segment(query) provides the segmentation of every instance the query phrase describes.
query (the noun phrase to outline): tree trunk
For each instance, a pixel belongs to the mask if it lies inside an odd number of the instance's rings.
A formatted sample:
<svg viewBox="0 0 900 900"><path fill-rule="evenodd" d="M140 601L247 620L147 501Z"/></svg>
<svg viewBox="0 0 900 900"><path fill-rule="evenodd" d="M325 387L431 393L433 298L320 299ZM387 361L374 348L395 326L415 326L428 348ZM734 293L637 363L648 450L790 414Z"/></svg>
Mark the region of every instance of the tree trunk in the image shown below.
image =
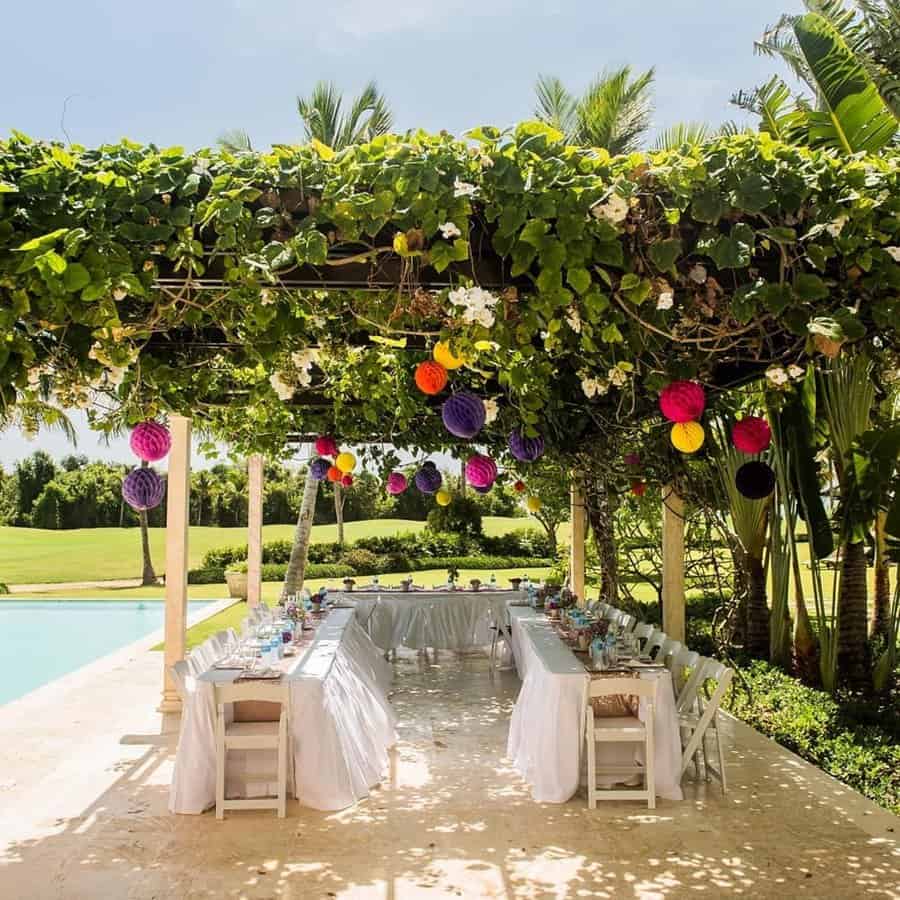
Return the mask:
<svg viewBox="0 0 900 900"><path fill-rule="evenodd" d="M887 556L886 536L885 527L887 516L887 512L883 510L878 512L875 522L874 604L871 637L881 636L886 640L891 640L891 603L890 566Z"/></svg>
<svg viewBox="0 0 900 900"><path fill-rule="evenodd" d="M336 482L334 484L334 500L337 529L337 542L342 549L345 543L343 514L344 498L342 488L340 484Z"/></svg>
<svg viewBox="0 0 900 900"><path fill-rule="evenodd" d="M315 505L319 482L313 477L312 472L308 470L305 481L303 494L291 553L285 576L282 596L294 594L301 590L303 586L312 526L315 510Z"/></svg>
<svg viewBox="0 0 900 900"><path fill-rule="evenodd" d="M146 509L139 511L139 519L141 535L142 557L142 586L151 586L156 584L156 576L151 558L148 524L148 517ZM147 468L150 464L146 461L142 461L141 468Z"/></svg>
<svg viewBox="0 0 900 900"><path fill-rule="evenodd" d="M459 492L460 496L465 496L467 487L465 469L466 471L466 465L465 460L460 460Z"/></svg>
<svg viewBox="0 0 900 900"><path fill-rule="evenodd" d="M851 687L862 689L870 686L868 658L867 631L867 567L864 541L845 544L838 601L839 632L838 637L838 680Z"/></svg>
<svg viewBox="0 0 900 900"><path fill-rule="evenodd" d="M798 555L793 554L794 591L795 595L796 621L793 658L796 672L803 681L812 686L820 683L820 671L818 645L806 604Z"/></svg>
<svg viewBox="0 0 900 900"><path fill-rule="evenodd" d="M600 600L615 606L618 601L618 563L617 544L614 529L614 503L610 495L607 482L597 479L585 479L585 503L590 527L594 537L601 569Z"/></svg>
<svg viewBox="0 0 900 900"><path fill-rule="evenodd" d="M769 631L769 611L766 600L766 577L765 568L760 558L746 553L744 558L747 569L748 588L746 598L746 650L752 656L764 659L768 657L770 640Z"/></svg>
<svg viewBox="0 0 900 900"><path fill-rule="evenodd" d="M557 538L556 534L557 528L557 523L543 517L539 513L535 516L546 532L548 539L548 544L550 552L550 556L555 559L557 552Z"/></svg>

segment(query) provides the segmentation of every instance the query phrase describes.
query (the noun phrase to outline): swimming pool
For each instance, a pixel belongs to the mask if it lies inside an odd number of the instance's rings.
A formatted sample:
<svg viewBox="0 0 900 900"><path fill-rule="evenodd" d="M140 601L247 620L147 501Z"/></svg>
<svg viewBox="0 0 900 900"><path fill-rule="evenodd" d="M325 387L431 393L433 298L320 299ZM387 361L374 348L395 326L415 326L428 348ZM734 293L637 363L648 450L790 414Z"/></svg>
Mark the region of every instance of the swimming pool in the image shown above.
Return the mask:
<svg viewBox="0 0 900 900"><path fill-rule="evenodd" d="M164 603L160 601L97 601L63 600L22 602L11 600L0 602L0 706L34 689L150 634L164 625ZM197 601L189 603L189 612L195 612L212 601Z"/></svg>

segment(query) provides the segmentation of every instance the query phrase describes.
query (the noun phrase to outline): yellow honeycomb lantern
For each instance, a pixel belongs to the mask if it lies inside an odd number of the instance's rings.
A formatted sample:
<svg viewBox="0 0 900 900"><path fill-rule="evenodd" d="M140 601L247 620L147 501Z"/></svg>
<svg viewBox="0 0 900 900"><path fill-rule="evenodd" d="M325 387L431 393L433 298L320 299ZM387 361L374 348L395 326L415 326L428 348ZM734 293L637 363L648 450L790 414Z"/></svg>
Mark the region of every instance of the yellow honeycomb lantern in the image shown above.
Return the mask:
<svg viewBox="0 0 900 900"><path fill-rule="evenodd" d="M444 490L438 490L435 496L436 501L439 506L448 506L451 501L451 495L448 491Z"/></svg>
<svg viewBox="0 0 900 900"><path fill-rule="evenodd" d="M529 496L526 500L526 506L529 512L534 513L538 512L541 509L542 505L540 498L533 496Z"/></svg>
<svg viewBox="0 0 900 900"><path fill-rule="evenodd" d="M435 344L433 351L433 356L434 360L443 365L446 370L455 370L462 366L465 362L464 356L457 356L453 354L448 343L442 341Z"/></svg>
<svg viewBox="0 0 900 900"><path fill-rule="evenodd" d="M670 434L671 441L675 448L684 453L689 454L694 453L702 447L705 437L704 428L695 420L682 423L675 423L672 427Z"/></svg>
<svg viewBox="0 0 900 900"><path fill-rule="evenodd" d="M335 461L335 465L342 473L347 474L353 471L356 465L356 458L352 453L346 452L342 452L337 457Z"/></svg>

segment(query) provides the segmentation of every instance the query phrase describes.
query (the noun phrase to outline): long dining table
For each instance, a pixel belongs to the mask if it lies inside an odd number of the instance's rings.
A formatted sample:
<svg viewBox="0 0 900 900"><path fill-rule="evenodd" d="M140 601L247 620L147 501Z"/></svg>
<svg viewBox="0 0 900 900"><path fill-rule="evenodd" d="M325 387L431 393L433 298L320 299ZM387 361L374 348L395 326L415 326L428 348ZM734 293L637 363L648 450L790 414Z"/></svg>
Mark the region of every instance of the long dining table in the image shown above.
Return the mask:
<svg viewBox="0 0 900 900"><path fill-rule="evenodd" d="M590 677L583 664L560 637L545 615L528 607L510 606L509 617L513 654L522 685L512 713L508 735L507 754L518 771L530 786L533 798L539 802L563 803L575 794L582 780L584 752L584 733L583 724L587 681ZM683 797L680 785L681 744L671 674L665 670L647 671L639 676L660 678L654 717L656 793L658 797L680 801ZM643 745L608 744L597 747L597 767L643 762ZM642 700L638 715L644 720L648 710Z"/></svg>
<svg viewBox="0 0 900 900"><path fill-rule="evenodd" d="M280 667L289 688L293 779L289 788L302 805L321 810L338 810L353 805L381 781L389 762L389 749L396 743L396 718L387 696L393 671L356 620L354 609L332 609L316 631L313 640L294 657L284 658ZM169 801L170 812L199 814L214 805L216 757L215 734L216 714L214 684L235 680L241 674L233 669L219 669L214 666L188 680ZM260 771L259 758L234 750L228 756L226 795L230 797L270 795L275 792L273 784L254 781L251 773Z"/></svg>

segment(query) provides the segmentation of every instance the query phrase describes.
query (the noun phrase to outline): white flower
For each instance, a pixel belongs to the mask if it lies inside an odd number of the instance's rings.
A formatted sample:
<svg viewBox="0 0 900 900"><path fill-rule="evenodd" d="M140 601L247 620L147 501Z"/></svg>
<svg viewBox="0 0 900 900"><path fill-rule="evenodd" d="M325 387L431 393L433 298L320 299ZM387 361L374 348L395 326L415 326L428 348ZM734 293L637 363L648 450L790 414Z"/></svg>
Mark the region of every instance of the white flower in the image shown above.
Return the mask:
<svg viewBox="0 0 900 900"><path fill-rule="evenodd" d="M463 308L463 321L469 324L479 324L486 328L490 328L495 322L494 308L500 298L477 286L468 288L457 288L447 295L452 305Z"/></svg>
<svg viewBox="0 0 900 900"><path fill-rule="evenodd" d="M455 223L449 221L439 225L439 229L444 239L449 240L453 238L461 236L461 232Z"/></svg>
<svg viewBox="0 0 900 900"><path fill-rule="evenodd" d="M457 175L454 182L454 197L473 197L477 192L477 187L470 183L462 181Z"/></svg>
<svg viewBox="0 0 900 900"><path fill-rule="evenodd" d="M578 308L573 307L568 310L566 317L566 320L571 330L577 334L580 334L582 330L582 322Z"/></svg>
<svg viewBox="0 0 900 900"><path fill-rule="evenodd" d="M484 169L488 169L494 167L494 161L488 154L482 153L479 158L480 165Z"/></svg>
<svg viewBox="0 0 900 900"><path fill-rule="evenodd" d="M702 284L706 282L708 276L707 273L707 269L702 264L696 263L691 269L688 274L688 277L697 284Z"/></svg>
<svg viewBox="0 0 900 900"><path fill-rule="evenodd" d="M612 194L605 202L595 204L591 209L591 213L595 218L604 219L614 224L622 222L627 216L629 209L629 204L625 199L616 194Z"/></svg>
<svg viewBox="0 0 900 900"><path fill-rule="evenodd" d="M41 367L36 366L29 369L27 373L27 382L29 387L34 388L39 386L42 373Z"/></svg>
<svg viewBox="0 0 900 900"><path fill-rule="evenodd" d="M802 379L804 377L805 371L803 368L795 364L793 364L788 367L787 372L788 375L791 379L796 380Z"/></svg>
<svg viewBox="0 0 900 900"><path fill-rule="evenodd" d="M766 377L773 386L780 387L786 384L789 380L789 374L785 369L779 366L773 366L766 370Z"/></svg>
<svg viewBox="0 0 900 900"><path fill-rule="evenodd" d="M611 367L608 372L608 377L611 384L616 387L621 387L627 383L627 373L618 367Z"/></svg>
<svg viewBox="0 0 900 900"><path fill-rule="evenodd" d="M265 306L274 304L276 302L275 297L272 292L268 288L264 288L260 290L260 300L261 304Z"/></svg>
<svg viewBox="0 0 900 900"><path fill-rule="evenodd" d="M582 372L581 379L581 384L583 392L588 399L593 399L595 396L607 394L609 387L609 383L603 379L599 379Z"/></svg>
<svg viewBox="0 0 900 900"><path fill-rule="evenodd" d="M844 226L848 220L848 215L841 215L825 226L825 229L830 236L834 238L839 236Z"/></svg>
<svg viewBox="0 0 900 900"><path fill-rule="evenodd" d="M273 373L269 379L270 383L281 401L285 401L289 400L294 396L295 390L294 386L286 381L281 373Z"/></svg>
<svg viewBox="0 0 900 900"><path fill-rule="evenodd" d="M126 298L128 294L127 289L121 286L113 289L112 294L114 301L120 301Z"/></svg>
<svg viewBox="0 0 900 900"><path fill-rule="evenodd" d="M485 399L483 403L485 410L485 423L490 424L496 420L499 410L497 401L490 399Z"/></svg>
<svg viewBox="0 0 900 900"><path fill-rule="evenodd" d="M884 248L886 252L890 255L894 262L900 263L900 246L890 246Z"/></svg>
<svg viewBox="0 0 900 900"><path fill-rule="evenodd" d="M672 291L664 291L659 294L657 302L657 309L662 310L666 310L672 308L674 300L674 295Z"/></svg>

